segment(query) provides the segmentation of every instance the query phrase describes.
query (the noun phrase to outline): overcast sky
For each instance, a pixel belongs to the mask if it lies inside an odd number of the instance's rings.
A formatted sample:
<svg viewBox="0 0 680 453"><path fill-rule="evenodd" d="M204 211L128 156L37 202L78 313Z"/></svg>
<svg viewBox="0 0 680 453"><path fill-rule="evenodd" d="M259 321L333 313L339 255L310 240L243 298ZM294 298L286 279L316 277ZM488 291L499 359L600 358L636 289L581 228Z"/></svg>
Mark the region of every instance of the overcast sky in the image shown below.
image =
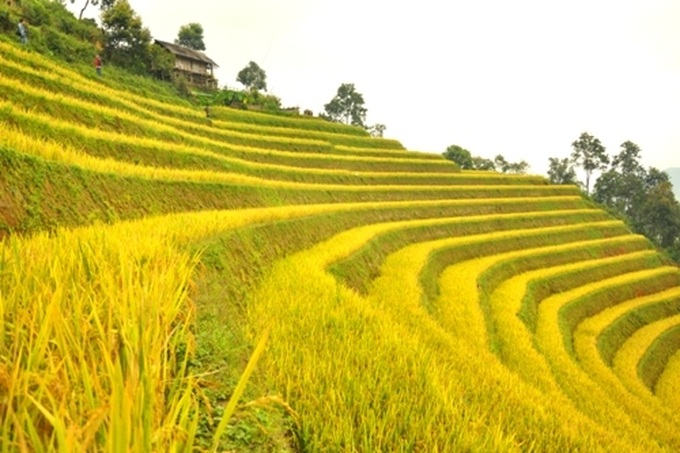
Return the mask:
<svg viewBox="0 0 680 453"><path fill-rule="evenodd" d="M385 136L400 140L407 149L440 153L453 143L465 147L474 155L491 158L500 153L511 161L527 160L533 173L546 174L549 157L568 157L572 143L584 130L599 138L611 156L619 151L621 143L629 139L642 147L642 165L664 169L680 166L680 0L575 0L565 1L527 0L407 1L349 0L128 0L156 39L174 41L181 26L196 21L204 27L206 54L220 65L216 73L220 86L242 88L236 80L237 72L253 60L266 71L269 92L279 97L284 105L320 112L342 83L353 83L365 100L368 124L381 123L387 125Z"/></svg>

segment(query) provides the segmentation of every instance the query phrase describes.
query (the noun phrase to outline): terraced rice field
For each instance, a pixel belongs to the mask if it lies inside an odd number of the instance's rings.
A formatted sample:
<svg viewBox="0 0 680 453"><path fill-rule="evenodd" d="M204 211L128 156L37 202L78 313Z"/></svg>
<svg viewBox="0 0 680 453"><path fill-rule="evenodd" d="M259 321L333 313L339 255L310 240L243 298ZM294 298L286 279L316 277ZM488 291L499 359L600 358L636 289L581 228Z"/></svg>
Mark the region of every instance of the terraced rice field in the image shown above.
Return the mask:
<svg viewBox="0 0 680 453"><path fill-rule="evenodd" d="M574 186L549 186L543 177L460 171L437 154L405 150L397 140L370 138L363 130L310 118L276 116L216 107L208 120L200 109L159 86L152 89L115 77L100 80L0 41L0 362L0 451L680 451L680 271L643 238L586 200Z"/></svg>

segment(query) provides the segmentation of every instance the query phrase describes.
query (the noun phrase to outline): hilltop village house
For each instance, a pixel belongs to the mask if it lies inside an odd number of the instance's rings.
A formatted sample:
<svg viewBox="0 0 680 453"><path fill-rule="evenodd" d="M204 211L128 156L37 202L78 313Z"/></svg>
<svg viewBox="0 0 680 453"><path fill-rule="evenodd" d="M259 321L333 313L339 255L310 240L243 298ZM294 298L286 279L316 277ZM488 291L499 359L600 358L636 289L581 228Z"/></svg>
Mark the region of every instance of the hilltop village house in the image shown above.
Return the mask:
<svg viewBox="0 0 680 453"><path fill-rule="evenodd" d="M201 52L176 44L159 40L154 40L155 44L162 47L174 55L175 61L173 71L175 75L183 75L189 83L194 85L215 88L217 87L217 81L213 75L213 69L218 66L214 61Z"/></svg>

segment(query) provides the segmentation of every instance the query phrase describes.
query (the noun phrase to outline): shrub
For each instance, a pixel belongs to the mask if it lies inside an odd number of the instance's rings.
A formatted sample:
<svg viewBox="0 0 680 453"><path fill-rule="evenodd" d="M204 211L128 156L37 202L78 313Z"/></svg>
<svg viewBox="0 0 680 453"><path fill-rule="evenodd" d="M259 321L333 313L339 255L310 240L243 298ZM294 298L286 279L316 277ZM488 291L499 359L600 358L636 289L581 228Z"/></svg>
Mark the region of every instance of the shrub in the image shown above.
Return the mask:
<svg viewBox="0 0 680 453"><path fill-rule="evenodd" d="M6 7L0 5L0 31L5 32L13 32L16 26L14 22L11 17L10 12Z"/></svg>
<svg viewBox="0 0 680 453"><path fill-rule="evenodd" d="M44 41L47 48L52 54L70 63L79 62L88 62L95 53L94 47L76 39L66 34L60 32L53 28L46 28L43 33L44 37Z"/></svg>
<svg viewBox="0 0 680 453"><path fill-rule="evenodd" d="M173 76L173 83L180 95L186 98L192 98L193 94L190 86L187 80L182 74Z"/></svg>
<svg viewBox="0 0 680 453"><path fill-rule="evenodd" d="M44 3L34 0L24 2L23 7L24 11L24 15L28 21L29 25L36 26L34 27L49 25L50 23L50 15L47 10Z"/></svg>

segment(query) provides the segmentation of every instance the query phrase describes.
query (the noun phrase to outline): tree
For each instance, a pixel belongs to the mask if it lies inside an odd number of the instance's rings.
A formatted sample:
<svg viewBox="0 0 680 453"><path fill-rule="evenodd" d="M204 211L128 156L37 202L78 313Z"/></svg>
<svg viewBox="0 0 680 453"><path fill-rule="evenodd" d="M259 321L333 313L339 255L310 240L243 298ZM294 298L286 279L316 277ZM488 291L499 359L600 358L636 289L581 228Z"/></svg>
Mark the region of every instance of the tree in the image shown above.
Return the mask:
<svg viewBox="0 0 680 453"><path fill-rule="evenodd" d="M578 139L572 143L573 150L571 156L572 162L583 169L586 174L586 193L589 194L591 174L595 171L605 169L608 162L608 158L605 152L605 147L601 144L600 140L585 132L583 132Z"/></svg>
<svg viewBox="0 0 680 453"><path fill-rule="evenodd" d="M150 51L151 35L148 29L143 27L141 19L132 9L128 0L117 0L112 7L104 11L101 18L104 35L104 59L109 62L124 67L132 72L141 73L146 72L150 65Z"/></svg>
<svg viewBox="0 0 680 453"><path fill-rule="evenodd" d="M149 53L150 57L149 72L157 79L168 81L172 80L172 72L175 62L175 56L160 46L155 46L151 45Z"/></svg>
<svg viewBox="0 0 680 453"><path fill-rule="evenodd" d="M198 51L202 51L206 50L204 42L203 27L198 23L189 23L189 24L181 26L178 33L178 37L175 41L175 43Z"/></svg>
<svg viewBox="0 0 680 453"><path fill-rule="evenodd" d="M680 259L680 206L673 193L668 174L653 168L647 170L640 164L640 148L629 140L621 145L621 151L613 158L609 167L597 180L594 186L593 199L609 208L627 221L634 231L644 235L658 246L664 248L676 260Z"/></svg>
<svg viewBox="0 0 680 453"><path fill-rule="evenodd" d="M495 171L496 169L494 161L490 159L477 156L473 156L472 161L473 159L473 169L483 171Z"/></svg>
<svg viewBox="0 0 680 453"><path fill-rule="evenodd" d="M364 126L365 119L367 110L364 106L364 100L362 95L356 91L354 84L348 83L342 83L338 89L336 95L329 103L324 106L326 112L331 120L359 126Z"/></svg>
<svg viewBox="0 0 680 453"><path fill-rule="evenodd" d="M237 81L244 85L246 87L251 90L262 90L267 91L266 78L266 73L257 63L250 61L248 65L241 70L237 75Z"/></svg>
<svg viewBox="0 0 680 453"><path fill-rule="evenodd" d="M496 156L495 157L493 161L495 170L498 171L502 173L506 173L510 167L510 163L500 154Z"/></svg>
<svg viewBox="0 0 680 453"><path fill-rule="evenodd" d="M89 5L95 6L99 5L101 10L105 10L113 6L116 0L86 0L84 5L79 14L79 20L82 20L82 16ZM73 5L77 0L70 0Z"/></svg>
<svg viewBox="0 0 680 453"><path fill-rule="evenodd" d="M528 171L529 165L526 161L514 162L510 162L506 160L503 156L499 154L494 158L493 163L493 167L495 171L503 173L524 174Z"/></svg>
<svg viewBox="0 0 680 453"><path fill-rule="evenodd" d="M529 168L529 164L525 161L515 162L517 163L509 162L500 154L496 156L493 160L477 156L472 156L468 150L457 145L450 145L442 155L447 159L457 163L461 169L488 171L495 171L503 173L525 174Z"/></svg>
<svg viewBox="0 0 680 453"><path fill-rule="evenodd" d="M469 150L457 145L450 145L443 154L443 157L456 163L462 169L470 170L475 169L473 158Z"/></svg>
<svg viewBox="0 0 680 453"><path fill-rule="evenodd" d="M572 184L577 184L577 176L575 171L569 158L560 159L551 157L549 160L549 165L548 176L551 183L563 185Z"/></svg>
<svg viewBox="0 0 680 453"><path fill-rule="evenodd" d="M372 137L382 138L384 135L384 131L386 130L386 126L383 124L378 123L376 124L371 126L367 129L369 133Z"/></svg>
<svg viewBox="0 0 680 453"><path fill-rule="evenodd" d="M526 161L523 160L519 162L512 162L508 163L506 169L503 173L520 174L526 174L530 166Z"/></svg>
<svg viewBox="0 0 680 453"><path fill-rule="evenodd" d="M639 162L640 156L639 147L630 141L626 141L621 146L621 151L613 158L609 167L598 179L595 184L593 195L594 200L615 209L636 224L641 206L644 201L646 171Z"/></svg>
<svg viewBox="0 0 680 453"><path fill-rule="evenodd" d="M631 141L622 142L620 152L613 158L611 168L617 170L623 174L640 177L644 176L646 172L640 161L640 147Z"/></svg>
<svg viewBox="0 0 680 453"><path fill-rule="evenodd" d="M665 181L654 186L646 193L645 201L641 207L640 218L640 230L650 239L662 247L669 250L676 260L680 258L677 254L680 239L680 205L676 199L672 190L672 186L669 181Z"/></svg>

